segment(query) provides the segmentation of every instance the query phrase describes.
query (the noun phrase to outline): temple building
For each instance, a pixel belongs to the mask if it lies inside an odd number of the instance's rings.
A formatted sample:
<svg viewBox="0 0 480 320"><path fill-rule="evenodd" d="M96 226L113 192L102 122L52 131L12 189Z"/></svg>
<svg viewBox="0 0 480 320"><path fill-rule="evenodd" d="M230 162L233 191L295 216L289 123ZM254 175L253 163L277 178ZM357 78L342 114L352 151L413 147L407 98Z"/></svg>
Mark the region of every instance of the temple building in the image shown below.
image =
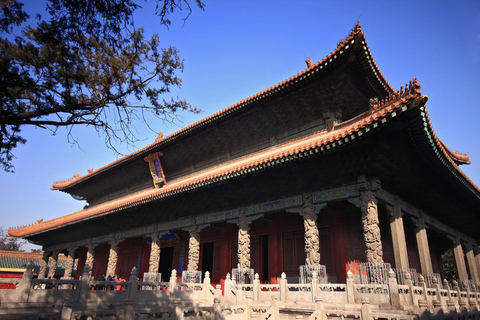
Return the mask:
<svg viewBox="0 0 480 320"><path fill-rule="evenodd" d="M339 42L336 49L319 62L306 61L307 68L292 77L165 137L160 135L155 142L103 167L64 181L54 182L52 189L61 191L88 202L83 210L50 220L9 229L8 234L42 246L44 251L38 278L48 278L47 267L54 271L60 253L67 256L64 278L72 278L72 266L77 262L76 280L88 264L95 279L102 274L127 278L134 266L140 278L146 273L159 273L166 282L175 268L179 277L186 272L209 271L212 284L223 284L231 269L253 269L263 283L276 283L283 272L290 282L301 281L303 268L318 266L324 281L331 283L346 283L348 269L361 276L366 265L388 265L395 270L434 281L456 279L466 286L480 283L480 190L459 167L470 164L468 155L452 151L435 134L427 112L427 98L415 77L397 91L391 87L375 63L361 27L358 23L347 38ZM449 256L454 262L455 274L445 268Z"/></svg>

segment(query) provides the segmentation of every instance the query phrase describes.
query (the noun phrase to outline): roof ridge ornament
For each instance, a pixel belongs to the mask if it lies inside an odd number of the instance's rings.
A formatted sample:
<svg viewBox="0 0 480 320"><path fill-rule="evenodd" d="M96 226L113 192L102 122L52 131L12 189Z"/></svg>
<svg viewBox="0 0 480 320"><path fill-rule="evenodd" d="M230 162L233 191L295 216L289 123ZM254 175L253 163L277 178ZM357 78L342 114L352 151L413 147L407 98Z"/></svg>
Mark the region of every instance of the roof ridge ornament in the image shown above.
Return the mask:
<svg viewBox="0 0 480 320"><path fill-rule="evenodd" d="M414 107L420 107L424 105L428 100L428 95L421 95L421 87L416 78L415 77L407 83L398 90L387 96L381 100L376 97L370 99L370 111L373 112L381 108L384 108L394 102L398 100L403 99L409 100L414 98L413 103Z"/></svg>

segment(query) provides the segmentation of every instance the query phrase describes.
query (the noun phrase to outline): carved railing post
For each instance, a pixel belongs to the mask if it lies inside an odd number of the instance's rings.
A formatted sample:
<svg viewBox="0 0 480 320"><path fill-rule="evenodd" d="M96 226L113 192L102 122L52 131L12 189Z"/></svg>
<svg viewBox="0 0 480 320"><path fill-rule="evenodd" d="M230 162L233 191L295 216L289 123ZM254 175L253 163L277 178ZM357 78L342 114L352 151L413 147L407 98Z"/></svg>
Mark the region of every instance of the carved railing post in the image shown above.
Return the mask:
<svg viewBox="0 0 480 320"><path fill-rule="evenodd" d="M210 273L211 272L207 271L205 273L203 284L203 290L205 299L208 299L211 295L210 288L211 284Z"/></svg>
<svg viewBox="0 0 480 320"><path fill-rule="evenodd" d="M389 286L390 302L392 307L400 307L400 299L398 289L397 279L395 278L395 274L393 270L391 268L389 271L389 278L388 282Z"/></svg>
<svg viewBox="0 0 480 320"><path fill-rule="evenodd" d="M355 304L355 296L354 279L353 274L350 269L347 273L346 287L347 303L350 304Z"/></svg>
<svg viewBox="0 0 480 320"><path fill-rule="evenodd" d="M370 302L370 300L366 298L365 298L360 302L362 303L361 308L361 319L364 320L373 320L372 312Z"/></svg>
<svg viewBox="0 0 480 320"><path fill-rule="evenodd" d="M33 269L34 265L32 261L29 261L26 267L26 269L22 277L22 281L20 282L19 287L17 290L13 290L11 291L16 291L17 296L16 301L19 303L23 303L28 302L29 295L32 288L33 278Z"/></svg>
<svg viewBox="0 0 480 320"><path fill-rule="evenodd" d="M315 302L316 296L317 298L318 290L318 279L317 272L315 271L313 271L312 276L311 288L312 298L312 302Z"/></svg>
<svg viewBox="0 0 480 320"><path fill-rule="evenodd" d="M253 300L256 301L259 299L260 289L260 284L259 275L257 272L254 277L253 286Z"/></svg>
<svg viewBox="0 0 480 320"><path fill-rule="evenodd" d="M136 267L133 267L131 271L131 274L129 278L128 294L127 299L135 300L135 294L138 289L137 280L138 280L137 275L137 271Z"/></svg>
<svg viewBox="0 0 480 320"><path fill-rule="evenodd" d="M222 316L222 311L221 300L218 298L214 298L214 319L216 320L220 320L224 319L223 314Z"/></svg>
<svg viewBox="0 0 480 320"><path fill-rule="evenodd" d="M237 300L235 295L233 292L234 288L235 290L234 282L231 278L230 273L227 273L225 280L224 289L224 296L226 300L227 303L232 304L237 304Z"/></svg>
<svg viewBox="0 0 480 320"><path fill-rule="evenodd" d="M409 289L408 290L412 303L413 306L416 306L418 302L416 296L413 284L410 273L408 271L405 276L405 285L407 285Z"/></svg>
<svg viewBox="0 0 480 320"><path fill-rule="evenodd" d="M63 301L62 306L61 313L61 317L59 317L63 320L64 319L71 319L72 317L73 309L73 305L71 301Z"/></svg>
<svg viewBox="0 0 480 320"><path fill-rule="evenodd" d="M86 302L87 298L87 295L90 290L90 284L91 274L90 265L86 264L83 271L79 287L79 296L78 298L80 302Z"/></svg>
<svg viewBox="0 0 480 320"><path fill-rule="evenodd" d="M54 278L57 266L58 254L59 254L58 251L55 251L52 253L51 260L48 275L48 277L53 279Z"/></svg>
<svg viewBox="0 0 480 320"><path fill-rule="evenodd" d="M171 292L171 294L175 294L177 283L177 272L174 268L171 273L171 275L169 283L169 292Z"/></svg>
<svg viewBox="0 0 480 320"><path fill-rule="evenodd" d="M286 275L284 272L282 272L280 282L280 300L283 301L288 301L286 300L288 296L287 291L288 291Z"/></svg>
<svg viewBox="0 0 480 320"><path fill-rule="evenodd" d="M251 264L250 257L250 238L249 229L250 231L249 222L246 217L244 209L240 209L238 227L238 259L239 263L238 268L241 269L249 269Z"/></svg>
<svg viewBox="0 0 480 320"><path fill-rule="evenodd" d="M182 301L178 300L174 301L174 306L175 320L183 320L184 318L184 311L182 305Z"/></svg>
<svg viewBox="0 0 480 320"><path fill-rule="evenodd" d="M106 276L114 276L116 271L117 264L118 258L118 242L116 239L112 239L109 243L110 245L109 256L107 266Z"/></svg>
<svg viewBox="0 0 480 320"><path fill-rule="evenodd" d="M154 232L151 236L152 240L151 247L149 265L149 273L158 273L159 267L160 257L161 251L160 238L158 232Z"/></svg>
<svg viewBox="0 0 480 320"><path fill-rule="evenodd" d="M428 297L427 286L424 278L423 275L419 275L419 286L422 290L422 300L421 298L418 302L418 304L420 307L425 306L425 309L428 305Z"/></svg>

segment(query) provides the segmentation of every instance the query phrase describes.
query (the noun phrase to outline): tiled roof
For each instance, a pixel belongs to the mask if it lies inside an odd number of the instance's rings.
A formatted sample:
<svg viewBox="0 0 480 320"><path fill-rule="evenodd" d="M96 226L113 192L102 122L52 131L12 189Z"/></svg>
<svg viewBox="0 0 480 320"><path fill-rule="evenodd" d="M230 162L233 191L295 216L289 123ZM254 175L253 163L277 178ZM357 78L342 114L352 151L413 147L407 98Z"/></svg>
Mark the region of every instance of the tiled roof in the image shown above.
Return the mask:
<svg viewBox="0 0 480 320"><path fill-rule="evenodd" d="M148 189L58 218L19 228L9 229L9 235L17 237L26 237L80 221L135 207L145 203L162 199L184 192L261 170L297 159L322 153L351 142L400 113L405 111L409 108L423 108L427 98L421 95L420 86L414 79L403 93L403 89L381 102L371 101L370 110L352 119L337 125L330 133L325 130L234 160L170 182L166 185L159 189ZM463 179L480 198L480 192L478 188L458 167L455 161L439 139L434 134L428 116L425 119L427 128L433 138L431 148L436 148L440 151L439 155L448 163L452 171Z"/></svg>
<svg viewBox="0 0 480 320"><path fill-rule="evenodd" d="M355 37L359 34L362 42L365 54L367 54L372 73L390 95L386 96L382 101L371 100L370 109L354 118L337 125L330 131L320 131L304 137L239 158L169 182L160 189L148 189L58 218L8 230L9 235L17 237L27 237L81 221L127 209L150 202L166 198L184 192L241 176L298 159L313 156L350 143L399 114L411 108L421 109L420 116L421 130L418 130L419 139L429 141L423 148L424 153L433 159L439 159L442 167L447 167L455 177L480 199L480 189L459 169L458 164L469 163L468 156L450 151L435 135L425 108L426 97L421 95L420 85L414 80L396 92L388 84L371 57L359 24L344 41L339 43L336 49L324 59L296 75L278 84L179 131L169 136L95 171L91 171L85 176L62 182L54 183L53 189L63 190L98 173L109 169L140 154L150 152L158 147L175 140L192 131L201 130L206 123L213 121L219 121L230 113L237 112L248 105L304 79L335 61L336 57L346 52L353 43Z"/></svg>
<svg viewBox="0 0 480 320"><path fill-rule="evenodd" d="M320 61L295 75L273 86L243 100L212 115L190 125L164 138L157 140L149 145L96 170L89 169L87 174L83 176L76 174L71 178L66 180L54 182L52 186L52 190L64 190L125 162L138 156L146 154L165 145L182 138L186 135L203 129L206 125L220 121L230 116L250 107L257 102L276 94L281 94L284 90L288 90L292 87L310 78L315 74L320 74L336 63L338 57L348 52L357 40L363 42L363 48L362 52L368 61L368 66L365 67L375 81L368 80L372 87L382 87L382 93L378 96L383 96L395 93L382 74L375 62L371 54L363 34L361 26L358 22L347 38L337 44L337 48Z"/></svg>
<svg viewBox="0 0 480 320"><path fill-rule="evenodd" d="M32 261L34 265L34 272L38 272L40 267L43 254L41 253L29 253L25 252L15 251L0 250L0 271L7 271L11 270L16 273L19 270L25 269L29 261ZM59 255L57 262L57 273L62 273L65 268L66 264L66 257L63 255ZM76 263L74 266L74 271L76 268Z"/></svg>

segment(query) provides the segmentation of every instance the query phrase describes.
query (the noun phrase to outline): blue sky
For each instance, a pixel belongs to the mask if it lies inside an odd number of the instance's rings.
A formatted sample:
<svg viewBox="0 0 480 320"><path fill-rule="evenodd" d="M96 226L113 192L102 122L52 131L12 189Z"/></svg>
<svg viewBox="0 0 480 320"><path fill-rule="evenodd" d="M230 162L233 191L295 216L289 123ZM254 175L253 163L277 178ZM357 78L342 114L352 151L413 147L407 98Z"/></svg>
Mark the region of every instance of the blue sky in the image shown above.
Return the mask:
<svg viewBox="0 0 480 320"><path fill-rule="evenodd" d="M306 68L304 60L309 57L318 62L334 49L338 41L345 38L358 20L362 25L369 47L378 66L389 83L396 89L415 77L422 86L422 92L429 96L427 107L436 135L451 149L469 154L472 164L461 168L476 184L480 185L480 128L478 124L480 116L480 1L466 0L458 1L249 1L205 1L205 12L195 9L183 26L184 11L172 18L173 24L168 30L160 25L152 13L153 3L142 3L145 7L136 18L136 26L145 26L146 34L159 33L162 45L176 45L185 61L185 70L180 76L184 79L181 89L172 91L172 95L187 99L193 105L205 111L199 115L183 114L183 119L175 125L167 125L152 119L148 124L158 132L153 132L139 122L137 129L144 140L135 146L140 148L154 141L159 131L168 134L286 79ZM78 173L84 176L89 168L99 168L117 159L117 155L105 147L104 138L96 133L94 128L74 128L75 135L81 147L67 143L66 131L60 129L54 137L46 130L31 128L22 129L28 142L15 150L15 174L0 172L0 226L9 227L32 223L39 219L47 220L83 209L85 202L75 200L67 194L50 190L53 181L64 180ZM38 1L29 1L25 7L33 13L41 8ZM124 153L133 151L119 146Z"/></svg>

